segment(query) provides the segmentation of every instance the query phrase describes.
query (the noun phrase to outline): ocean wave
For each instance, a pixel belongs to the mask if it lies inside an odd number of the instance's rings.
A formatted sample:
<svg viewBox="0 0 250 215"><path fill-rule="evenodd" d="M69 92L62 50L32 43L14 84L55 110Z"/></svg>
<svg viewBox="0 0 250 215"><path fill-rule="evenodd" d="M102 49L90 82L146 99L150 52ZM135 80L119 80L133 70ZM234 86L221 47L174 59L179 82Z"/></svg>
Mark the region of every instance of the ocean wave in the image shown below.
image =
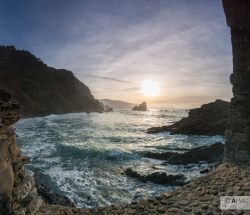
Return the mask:
<svg viewBox="0 0 250 215"><path fill-rule="evenodd" d="M77 113L58 115L51 115L44 117L28 118L20 120L15 126L17 133L17 143L20 147L25 155L31 157L31 162L25 167L31 171L38 169L48 177L48 184L51 184L52 189L57 188L75 202L78 207L89 207L104 206L121 202L127 203L139 198L154 196L164 191L173 189L172 187L140 182L138 180L130 178L123 174L124 168L128 166L141 167L145 169L151 166L159 166L161 162L151 159L143 158L144 153L148 151L159 152L167 150L184 150L200 146L224 141L223 137L217 136L213 137L186 135L171 135L167 132L163 132L158 134L146 134L146 129L153 126L159 126L176 121L185 116L186 112L173 112L169 111L164 113L157 111L138 112L130 111L115 111L108 114L93 113L89 114L83 113ZM187 169L187 168L180 166L165 165L164 170L170 172L177 172L185 174L189 179L199 176L199 169L204 167L195 165Z"/></svg>

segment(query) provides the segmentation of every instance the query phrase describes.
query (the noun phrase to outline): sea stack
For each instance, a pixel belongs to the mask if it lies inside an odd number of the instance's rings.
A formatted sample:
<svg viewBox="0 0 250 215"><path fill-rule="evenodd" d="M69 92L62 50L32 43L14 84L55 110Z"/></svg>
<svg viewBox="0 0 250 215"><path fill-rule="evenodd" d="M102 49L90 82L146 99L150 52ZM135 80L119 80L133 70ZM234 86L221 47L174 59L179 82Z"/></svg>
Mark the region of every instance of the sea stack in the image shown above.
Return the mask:
<svg viewBox="0 0 250 215"><path fill-rule="evenodd" d="M16 137L14 129L10 126L17 122L20 118L20 114L19 105L10 101L11 97L10 93L9 93L4 90L0 90L0 157L0 213L5 215L10 214L35 214L41 205L43 201L38 196L33 177L27 174L24 169L24 164L28 162L28 158L21 155L21 152L16 145Z"/></svg>
<svg viewBox="0 0 250 215"><path fill-rule="evenodd" d="M147 106L146 102L144 102L138 105L134 106L132 110L135 111L147 111Z"/></svg>

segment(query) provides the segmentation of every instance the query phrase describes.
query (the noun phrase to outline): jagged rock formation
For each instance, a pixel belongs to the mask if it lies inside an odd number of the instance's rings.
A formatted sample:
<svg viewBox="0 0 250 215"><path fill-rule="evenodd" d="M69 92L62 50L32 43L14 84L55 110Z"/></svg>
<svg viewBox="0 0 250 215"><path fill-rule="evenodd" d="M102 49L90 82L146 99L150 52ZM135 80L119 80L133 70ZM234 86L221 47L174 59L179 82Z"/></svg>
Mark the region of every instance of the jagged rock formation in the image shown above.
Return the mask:
<svg viewBox="0 0 250 215"><path fill-rule="evenodd" d="M17 104L10 101L11 95L4 90L0 90L0 120L1 118L0 127L0 215L18 214L35 214L39 208L42 202L38 196L34 181L32 177L26 173L23 166L28 161L27 157L22 156L20 151L16 145L16 141L15 132L11 125L18 121L20 117L19 108Z"/></svg>
<svg viewBox="0 0 250 215"><path fill-rule="evenodd" d="M131 109L136 105L134 104L123 101L118 100L104 99L99 100L106 105L108 105L114 108L115 109Z"/></svg>
<svg viewBox="0 0 250 215"><path fill-rule="evenodd" d="M155 133L165 131L169 131L175 134L183 134L206 135L224 135L225 133L229 107L229 102L224 101L220 100L217 100L214 102L202 105L200 108L190 109L188 117L184 118L177 122L173 124L168 126L154 127L148 129L146 133Z"/></svg>
<svg viewBox="0 0 250 215"><path fill-rule="evenodd" d="M231 105L229 115L229 121L226 133L225 156L225 161L240 162L249 162L250 158L250 11L250 0L244 0L237 1L231 0L223 0L223 4L226 16L228 26L231 28L231 37L233 52L233 73L230 78L233 88L233 97L231 101Z"/></svg>
<svg viewBox="0 0 250 215"><path fill-rule="evenodd" d="M71 71L49 67L29 52L17 50L12 46L0 46L0 88L7 89L12 93L13 97L19 104L21 108L21 114L25 116L41 116L51 114L60 114L72 112L97 111L102 111L103 107L100 102L93 97L88 87L78 80Z"/></svg>
<svg viewBox="0 0 250 215"><path fill-rule="evenodd" d="M144 102L140 104L133 107L132 110L135 111L147 111L147 106L146 102Z"/></svg>

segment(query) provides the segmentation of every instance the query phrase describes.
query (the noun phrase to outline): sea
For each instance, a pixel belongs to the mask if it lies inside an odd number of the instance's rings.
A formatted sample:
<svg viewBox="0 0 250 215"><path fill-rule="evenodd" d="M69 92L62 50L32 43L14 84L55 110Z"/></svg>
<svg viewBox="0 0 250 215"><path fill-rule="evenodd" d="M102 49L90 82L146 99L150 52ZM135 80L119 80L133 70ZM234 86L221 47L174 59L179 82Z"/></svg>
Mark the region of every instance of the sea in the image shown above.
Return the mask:
<svg viewBox="0 0 250 215"><path fill-rule="evenodd" d="M129 177L123 172L126 168L131 167L143 174L147 174L154 170L177 174L178 173L184 174L188 181L201 176L200 170L207 168L207 163L192 164L187 166L181 165L162 165L163 161L145 158L144 155L147 152L154 152L177 151L182 153L186 150L197 147L206 145L210 145L216 142L224 142L224 137L220 136L173 135L168 132L163 132L155 134L150 134L146 133L147 128L155 126L169 125L188 115L187 110L181 110L173 109L168 111L152 110L144 112L125 110L116 110L106 113L74 113L59 115L51 115L44 117L25 118L20 120L15 126L17 137L17 144L22 149L23 154L31 158L30 162L25 167L30 174L39 173L41 182L56 192L64 195L71 199L77 207L99 207L117 203L128 203L143 198L148 198L156 196L163 192L169 191L177 188L172 186L155 184L150 182L142 182L134 178Z"/></svg>

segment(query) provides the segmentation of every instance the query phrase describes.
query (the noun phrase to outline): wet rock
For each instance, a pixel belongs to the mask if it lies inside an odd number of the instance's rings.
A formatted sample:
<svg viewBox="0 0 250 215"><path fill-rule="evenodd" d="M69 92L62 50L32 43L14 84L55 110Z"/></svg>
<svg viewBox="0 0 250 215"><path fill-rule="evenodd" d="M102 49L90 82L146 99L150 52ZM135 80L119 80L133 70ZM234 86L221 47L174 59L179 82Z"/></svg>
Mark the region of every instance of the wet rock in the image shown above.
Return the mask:
<svg viewBox="0 0 250 215"><path fill-rule="evenodd" d="M136 178L141 181L146 182L152 182L158 184L166 184L174 186L181 186L185 184L185 179L184 175L179 174L173 175L175 174L168 174L164 172L154 172L147 175L143 175L139 173L131 168L127 168L125 171L126 174L131 177Z"/></svg>
<svg viewBox="0 0 250 215"><path fill-rule="evenodd" d="M148 129L146 133L155 133L165 131L169 131L173 134L182 134L205 135L225 135L226 125L230 103L225 101L217 100L214 102L202 105L200 108L190 109L188 117L184 118L177 122L173 124L168 126L154 127Z"/></svg>
<svg viewBox="0 0 250 215"><path fill-rule="evenodd" d="M147 111L147 106L146 102L144 102L140 104L133 107L132 110L135 111Z"/></svg>
<svg viewBox="0 0 250 215"><path fill-rule="evenodd" d="M35 186L36 186L38 194L41 196L45 203L55 205L60 205L64 206L75 207L74 203L67 197L64 195L58 190L57 192L53 190L47 185L45 180L47 177L47 176L38 171L35 171L34 178L35 182Z"/></svg>
<svg viewBox="0 0 250 215"><path fill-rule="evenodd" d="M222 161L223 158L224 146L222 143L216 143L210 146L204 146L192 149L182 154L174 152L157 153L149 152L144 155L144 157L157 159L162 160L166 160L166 163L178 165L179 164L184 164L197 163L203 161L210 163L218 162Z"/></svg>

